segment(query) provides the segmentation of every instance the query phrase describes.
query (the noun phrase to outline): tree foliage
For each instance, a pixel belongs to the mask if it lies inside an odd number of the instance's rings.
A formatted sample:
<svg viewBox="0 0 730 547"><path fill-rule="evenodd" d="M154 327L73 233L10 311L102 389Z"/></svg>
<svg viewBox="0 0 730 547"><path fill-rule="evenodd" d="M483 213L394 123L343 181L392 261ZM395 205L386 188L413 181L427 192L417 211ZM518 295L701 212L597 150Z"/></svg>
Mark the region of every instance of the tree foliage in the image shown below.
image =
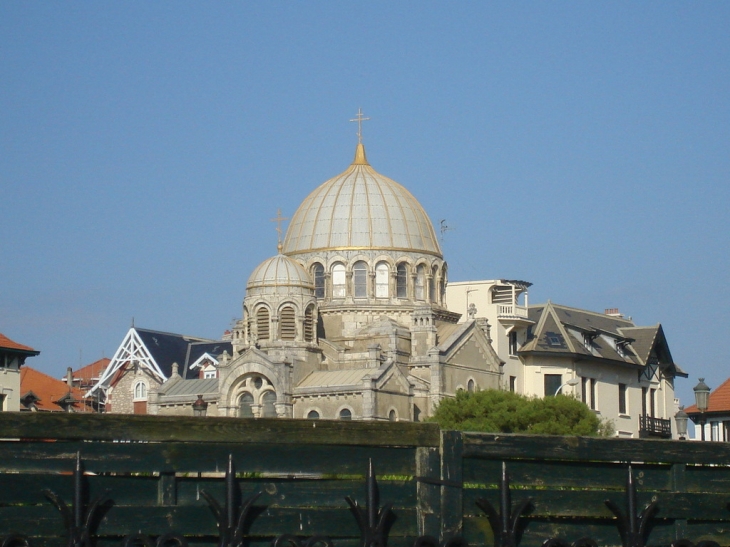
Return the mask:
<svg viewBox="0 0 730 547"><path fill-rule="evenodd" d="M442 429L451 429L499 433L519 433L564 435L607 436L613 433L612 425L608 422L603 422L583 403L571 397L561 395L542 398L529 398L509 391L493 390L470 392L459 390L455 398L442 400L431 420L439 423Z"/></svg>

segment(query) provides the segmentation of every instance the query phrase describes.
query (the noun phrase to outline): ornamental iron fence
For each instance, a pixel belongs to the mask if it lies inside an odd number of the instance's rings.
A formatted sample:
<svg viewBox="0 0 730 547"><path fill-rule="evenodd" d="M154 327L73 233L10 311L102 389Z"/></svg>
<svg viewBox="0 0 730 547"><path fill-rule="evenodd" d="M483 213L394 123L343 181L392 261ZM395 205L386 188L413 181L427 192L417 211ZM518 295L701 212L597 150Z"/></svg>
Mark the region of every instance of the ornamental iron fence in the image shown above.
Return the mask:
<svg viewBox="0 0 730 547"><path fill-rule="evenodd" d="M0 415L0 547L103 547L107 546L182 547L212 546L227 547L456 547L596 547L605 545L627 547L713 547L730 545L730 445L725 443L484 434L443 431L430 424L96 415L7 413Z"/></svg>

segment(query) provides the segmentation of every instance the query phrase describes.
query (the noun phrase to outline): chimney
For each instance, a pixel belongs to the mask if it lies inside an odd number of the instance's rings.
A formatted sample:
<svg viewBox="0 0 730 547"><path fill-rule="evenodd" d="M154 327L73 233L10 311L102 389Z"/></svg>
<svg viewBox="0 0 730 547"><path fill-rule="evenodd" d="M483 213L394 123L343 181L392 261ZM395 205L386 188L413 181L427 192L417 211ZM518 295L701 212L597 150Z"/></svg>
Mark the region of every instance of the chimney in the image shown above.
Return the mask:
<svg viewBox="0 0 730 547"><path fill-rule="evenodd" d="M608 316L615 317L623 318L623 315L620 313L618 308L606 308L604 314Z"/></svg>
<svg viewBox="0 0 730 547"><path fill-rule="evenodd" d="M73 372L71 367L67 367L66 380L66 382L69 388L73 387Z"/></svg>

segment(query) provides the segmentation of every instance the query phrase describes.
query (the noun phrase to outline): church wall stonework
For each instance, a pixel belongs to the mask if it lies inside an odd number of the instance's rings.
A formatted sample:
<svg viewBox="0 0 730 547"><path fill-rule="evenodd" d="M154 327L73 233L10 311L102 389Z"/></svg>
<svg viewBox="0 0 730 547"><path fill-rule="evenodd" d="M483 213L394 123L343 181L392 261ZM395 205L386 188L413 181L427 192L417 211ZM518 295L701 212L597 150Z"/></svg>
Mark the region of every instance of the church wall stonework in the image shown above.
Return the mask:
<svg viewBox="0 0 730 547"><path fill-rule="evenodd" d="M458 347L464 340L453 336L460 315L447 310L444 301L448 272L432 222L414 196L403 186L375 171L367 162L363 145L358 144L354 161L345 172L316 187L295 211L276 255L261 262L249 276L242 304L242 319L236 322L231 333L231 354L217 356L218 392L209 403L208 415L260 417L268 416L304 418L315 411L320 419L391 420L425 420L442 397L453 397L457 388L471 381L481 386L498 386L499 361L485 336L473 336L468 346ZM175 415L191 413L194 399L192 387L158 391L149 407L151 413ZM114 388L120 397L112 403L125 411L133 410L131 379L122 378Z"/></svg>
<svg viewBox="0 0 730 547"><path fill-rule="evenodd" d="M124 414L131 414L135 413L134 405L135 401L139 403L147 401L151 390L157 389L162 383L146 369L140 366L134 367L128 364L121 372L113 390L113 403L110 412ZM135 386L139 383L144 384L146 396L141 398L134 398L134 392Z"/></svg>

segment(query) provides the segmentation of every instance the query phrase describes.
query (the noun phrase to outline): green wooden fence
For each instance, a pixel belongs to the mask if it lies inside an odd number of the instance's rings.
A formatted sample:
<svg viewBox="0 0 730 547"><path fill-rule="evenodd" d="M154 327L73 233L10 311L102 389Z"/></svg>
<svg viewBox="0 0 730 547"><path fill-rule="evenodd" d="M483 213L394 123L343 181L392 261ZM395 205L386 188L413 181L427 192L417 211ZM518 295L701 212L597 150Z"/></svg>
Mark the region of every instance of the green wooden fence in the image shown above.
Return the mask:
<svg viewBox="0 0 730 547"><path fill-rule="evenodd" d="M368 521L367 469L372 461L379 492L378 508L392 503L384 528L388 547L432 544L460 536L471 545L537 547L552 537L570 543L587 536L600 545L639 547L635 536L620 533L620 520L605 502L610 499L623 514L634 500L627 493L628 468L632 464L636 514L655 501L639 543L651 546L668 546L682 538L730 545L730 444L681 441L606 439L442 432L433 424L134 416L78 414L1 413L0 422L0 514L0 538L21 533L35 546L67 545L69 532L58 506L68 505L71 528L97 498L102 496L89 530L96 546L119 546L126 536L141 534L128 545L174 532L192 546L234 543L215 519L227 517L226 499L232 513L258 492L242 524L247 546L269 545L282 534L290 535L288 545L304 544L309 537L326 536L335 547L362 546L364 536L345 497L357 501ZM509 497L510 512L526 503L512 535L496 529ZM235 465L235 476L225 479L229 460ZM85 473L73 473L78 456ZM25 544L19 538L9 539L4 546ZM211 506L211 498L219 503L221 516ZM82 544L85 538L77 528L76 544ZM365 539L375 545L381 538L376 535ZM642 521L628 518L635 530ZM490 524L488 505L496 514Z"/></svg>

